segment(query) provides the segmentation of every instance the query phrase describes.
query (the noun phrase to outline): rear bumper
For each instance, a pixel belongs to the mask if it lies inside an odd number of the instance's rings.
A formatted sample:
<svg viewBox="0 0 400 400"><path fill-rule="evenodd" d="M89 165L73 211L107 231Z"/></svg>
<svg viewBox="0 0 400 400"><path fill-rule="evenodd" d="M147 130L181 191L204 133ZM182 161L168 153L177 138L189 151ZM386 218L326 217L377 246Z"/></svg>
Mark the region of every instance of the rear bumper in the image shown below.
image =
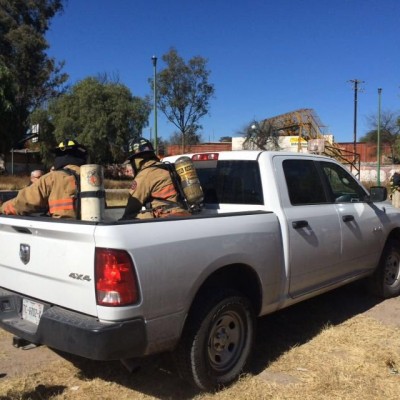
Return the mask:
<svg viewBox="0 0 400 400"><path fill-rule="evenodd" d="M21 319L21 313L23 296L13 292L0 288L0 327L9 332L32 343L45 345L51 348L95 360L117 360L143 356L147 345L146 331L144 320L139 318L127 321L111 323L101 323L96 318L58 307L45 304L39 325Z"/></svg>

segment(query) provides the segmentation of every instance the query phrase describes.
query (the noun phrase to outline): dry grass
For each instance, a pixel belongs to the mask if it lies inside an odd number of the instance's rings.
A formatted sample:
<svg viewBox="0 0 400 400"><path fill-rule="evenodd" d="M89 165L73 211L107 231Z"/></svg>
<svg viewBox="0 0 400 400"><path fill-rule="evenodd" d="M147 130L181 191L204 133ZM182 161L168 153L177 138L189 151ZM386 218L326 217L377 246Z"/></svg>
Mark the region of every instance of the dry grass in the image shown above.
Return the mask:
<svg viewBox="0 0 400 400"><path fill-rule="evenodd" d="M167 356L160 356L144 361L142 368L130 376L119 363L98 363L71 357L67 360L56 361L38 373L14 379L0 379L0 400L79 399L146 399L245 400L249 399L298 400L332 399L349 400L397 400L400 386L400 331L399 327L385 325L361 312L374 304L372 299L365 297L355 306L353 300L357 297L348 289L314 299L262 319L259 324L257 334L256 353L247 372L237 383L216 394L197 392L179 379Z"/></svg>
<svg viewBox="0 0 400 400"><path fill-rule="evenodd" d="M108 207L122 206L126 206L128 200L129 194L128 190L126 189L121 189L115 190L106 190L106 203Z"/></svg>
<svg viewBox="0 0 400 400"><path fill-rule="evenodd" d="M113 180L105 179L104 186L106 190L106 203L108 207L122 206L125 207L127 203L129 195L128 189L131 187L132 179L126 180Z"/></svg>
<svg viewBox="0 0 400 400"><path fill-rule="evenodd" d="M106 201L108 206L125 206L127 202L128 196L128 190L131 184L131 179L127 180L115 180L105 179L104 184L106 191ZM29 182L29 176L0 176L0 190L18 190L26 186Z"/></svg>
<svg viewBox="0 0 400 400"><path fill-rule="evenodd" d="M259 320L255 355L246 372L237 383L215 394L197 392L179 379L169 357L164 355L145 360L140 370L131 375L117 362L94 362L72 357L51 362L44 368L16 378L7 378L0 369L0 400L47 400L139 399L252 400L313 400L317 399L338 400L395 400L399 399L400 377L400 328L389 326L369 317L363 313L376 304L376 300L367 296L356 286L350 286L292 307ZM112 205L126 205L127 191L107 191L107 204ZM7 182L6 177L0 177L0 189L14 190L19 187L3 187ZM19 177L16 185L26 185L27 177ZM5 353L0 348L0 361L4 361ZM0 329L0 337L10 335ZM117 189L121 183L125 181L116 181ZM106 187L114 189L110 184L106 182Z"/></svg>
<svg viewBox="0 0 400 400"><path fill-rule="evenodd" d="M128 189L130 188L132 183L132 179L116 180L105 179L104 181L104 185L105 189Z"/></svg>
<svg viewBox="0 0 400 400"><path fill-rule="evenodd" d="M0 175L0 190L18 190L28 185L30 180L28 175ZM131 185L132 179L117 180L104 179L104 185L105 189L129 189L130 185Z"/></svg>
<svg viewBox="0 0 400 400"><path fill-rule="evenodd" d="M255 383L255 377L245 379L240 384L246 385L246 393L249 397L271 399L300 399L304 400L325 399L398 399L398 389L400 382L400 376L397 371L397 366L400 366L400 343L399 330L384 326L378 322L362 316L358 316L338 326L325 328L322 332L309 342L300 346L293 347L270 365L268 369L259 375L257 380L263 381ZM261 388L264 394L260 397ZM281 381L287 382L282 386Z"/></svg>
<svg viewBox="0 0 400 400"><path fill-rule="evenodd" d="M20 176L14 175L16 176L6 175L0 175L0 190L18 190L28 185L30 180L28 176Z"/></svg>

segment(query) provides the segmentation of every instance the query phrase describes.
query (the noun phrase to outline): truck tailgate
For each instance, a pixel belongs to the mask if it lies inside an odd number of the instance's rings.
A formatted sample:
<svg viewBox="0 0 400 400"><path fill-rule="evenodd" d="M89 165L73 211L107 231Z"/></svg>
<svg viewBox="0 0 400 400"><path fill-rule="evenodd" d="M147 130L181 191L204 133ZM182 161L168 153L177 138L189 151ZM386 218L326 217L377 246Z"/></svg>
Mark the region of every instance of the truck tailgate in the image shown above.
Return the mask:
<svg viewBox="0 0 400 400"><path fill-rule="evenodd" d="M77 223L72 221L50 220L46 218L25 217L21 218L1 216L0 221L0 287L19 293L26 297L78 311L93 316L97 316L94 277L94 235L95 225L90 223Z"/></svg>

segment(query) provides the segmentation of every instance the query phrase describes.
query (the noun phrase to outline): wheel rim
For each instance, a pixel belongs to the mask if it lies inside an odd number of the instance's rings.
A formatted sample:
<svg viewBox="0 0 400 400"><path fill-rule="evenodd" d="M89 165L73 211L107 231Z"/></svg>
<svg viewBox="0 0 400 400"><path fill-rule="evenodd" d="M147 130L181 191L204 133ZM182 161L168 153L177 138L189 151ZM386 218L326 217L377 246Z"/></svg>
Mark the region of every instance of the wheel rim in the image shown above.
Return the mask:
<svg viewBox="0 0 400 400"><path fill-rule="evenodd" d="M240 357L245 343L245 327L243 319L236 312L230 311L220 316L213 325L210 334L208 344L208 357L212 368L220 372L226 371L232 368Z"/></svg>
<svg viewBox="0 0 400 400"><path fill-rule="evenodd" d="M400 265L400 261L399 254L397 253L391 253L388 257L386 261L384 273L384 276L385 284L389 286L393 286L399 283Z"/></svg>

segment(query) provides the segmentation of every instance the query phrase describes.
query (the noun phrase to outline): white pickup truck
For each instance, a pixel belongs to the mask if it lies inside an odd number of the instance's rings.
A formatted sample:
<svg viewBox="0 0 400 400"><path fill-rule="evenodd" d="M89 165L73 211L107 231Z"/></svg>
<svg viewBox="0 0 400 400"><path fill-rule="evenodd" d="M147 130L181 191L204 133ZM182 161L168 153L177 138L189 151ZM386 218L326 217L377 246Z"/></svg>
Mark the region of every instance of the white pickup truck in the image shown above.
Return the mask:
<svg viewBox="0 0 400 400"><path fill-rule="evenodd" d="M341 164L329 158L306 154L256 151L191 154L205 195L202 211L191 216L148 220L119 221L123 208L108 208L103 222L69 221L37 217L0 216L0 326L18 337L35 344L43 344L55 349L96 360L121 360L125 363L155 353L172 351L182 377L204 390L211 390L228 384L237 378L244 367L253 346L255 318L270 313L364 277L376 294L383 297L397 296L400 292L400 214L386 199L386 188L371 188L370 194Z"/></svg>

